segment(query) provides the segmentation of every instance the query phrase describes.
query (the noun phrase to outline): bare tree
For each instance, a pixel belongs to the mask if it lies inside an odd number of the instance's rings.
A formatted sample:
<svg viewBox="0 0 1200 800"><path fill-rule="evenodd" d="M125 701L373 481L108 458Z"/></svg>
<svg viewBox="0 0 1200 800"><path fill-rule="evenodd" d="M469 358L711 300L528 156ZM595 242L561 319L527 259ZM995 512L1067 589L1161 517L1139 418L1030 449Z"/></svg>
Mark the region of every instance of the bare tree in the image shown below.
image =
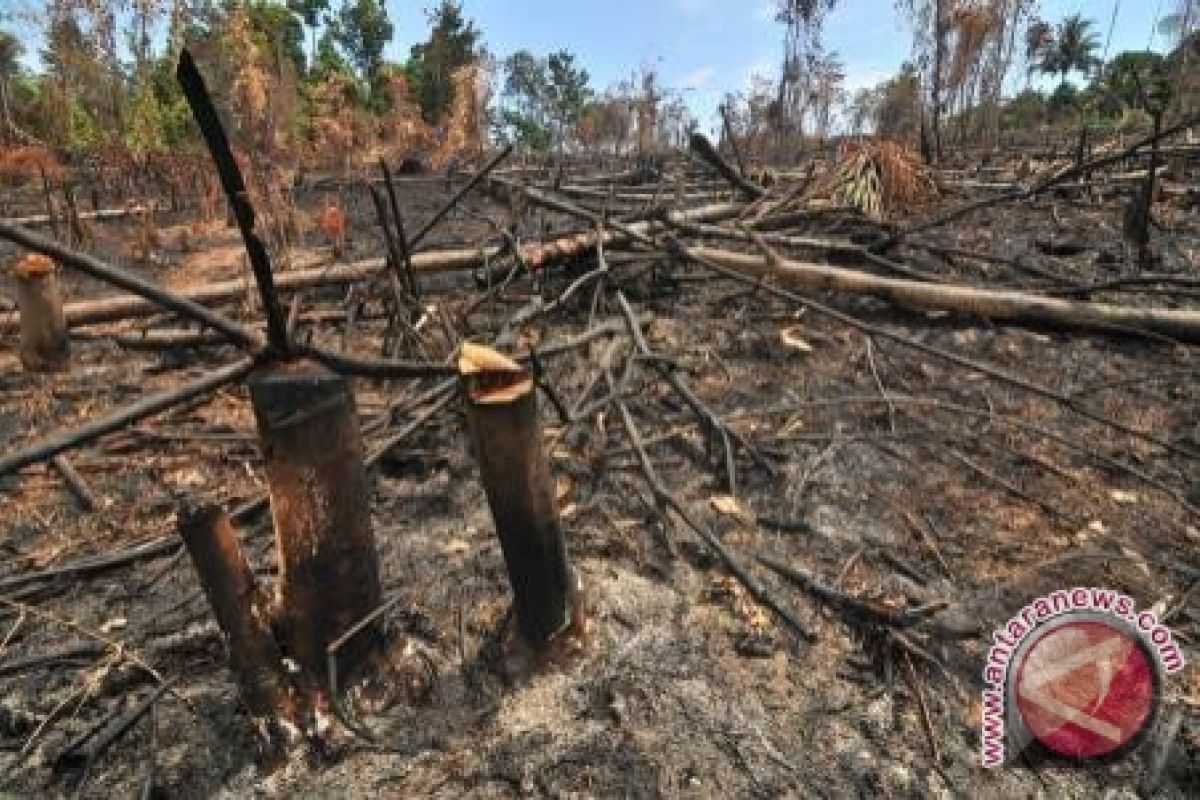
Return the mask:
<svg viewBox="0 0 1200 800"><path fill-rule="evenodd" d="M779 138L785 142L792 138L801 139L804 133L803 120L808 100L812 97L811 83L812 73L820 53L820 33L824 14L834 7L836 0L776 0L776 19L785 26L784 52L776 102Z"/></svg>

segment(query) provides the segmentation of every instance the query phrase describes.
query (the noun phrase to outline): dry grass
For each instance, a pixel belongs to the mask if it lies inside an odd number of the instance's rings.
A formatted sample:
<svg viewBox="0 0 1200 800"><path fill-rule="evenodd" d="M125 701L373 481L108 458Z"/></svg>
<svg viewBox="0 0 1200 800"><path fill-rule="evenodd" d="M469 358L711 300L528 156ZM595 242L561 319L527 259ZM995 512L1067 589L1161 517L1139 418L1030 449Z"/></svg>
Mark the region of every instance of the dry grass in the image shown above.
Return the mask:
<svg viewBox="0 0 1200 800"><path fill-rule="evenodd" d="M65 170L52 151L42 146L23 146L9 149L0 148L0 182L11 183L19 183L38 178L43 174L53 183L60 182L65 176Z"/></svg>

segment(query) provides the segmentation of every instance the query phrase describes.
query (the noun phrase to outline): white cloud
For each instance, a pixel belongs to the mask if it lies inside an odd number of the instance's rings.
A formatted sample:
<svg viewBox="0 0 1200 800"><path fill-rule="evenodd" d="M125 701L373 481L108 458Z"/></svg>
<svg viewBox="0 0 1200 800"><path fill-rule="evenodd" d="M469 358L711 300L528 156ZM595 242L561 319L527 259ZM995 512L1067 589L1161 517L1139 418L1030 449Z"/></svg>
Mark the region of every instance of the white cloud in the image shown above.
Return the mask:
<svg viewBox="0 0 1200 800"><path fill-rule="evenodd" d="M681 89L704 89L709 87L716 76L717 72L716 68L712 66L705 66L693 70L683 76L680 80Z"/></svg>
<svg viewBox="0 0 1200 800"><path fill-rule="evenodd" d="M851 64L847 66L844 88L850 92L865 88L871 88L891 78L898 71L897 67L889 70L877 67Z"/></svg>
<svg viewBox="0 0 1200 800"><path fill-rule="evenodd" d="M705 12L711 8L711 0L676 0L680 9L687 14L694 15Z"/></svg>

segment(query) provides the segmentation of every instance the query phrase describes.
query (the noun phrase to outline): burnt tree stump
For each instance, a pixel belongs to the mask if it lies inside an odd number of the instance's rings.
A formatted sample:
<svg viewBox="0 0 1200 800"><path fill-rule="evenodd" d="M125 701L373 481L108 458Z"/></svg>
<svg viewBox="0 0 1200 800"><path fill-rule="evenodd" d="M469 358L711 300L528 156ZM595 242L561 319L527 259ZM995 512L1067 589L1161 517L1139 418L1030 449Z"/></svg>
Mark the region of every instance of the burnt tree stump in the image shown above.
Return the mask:
<svg viewBox="0 0 1200 800"><path fill-rule="evenodd" d="M327 647L382 604L378 557L373 536L363 447L353 393L347 380L315 362L301 360L267 368L250 379L249 386L267 473L279 564L276 634L285 655L299 664L303 681L315 681L318 688L328 685ZM338 650L338 675L353 676L384 643L380 625L375 621Z"/></svg>
<svg viewBox="0 0 1200 800"><path fill-rule="evenodd" d="M63 309L62 297L54 261L44 255L32 254L20 260L13 268L13 276L16 280L20 327L20 359L25 369L32 372L64 372L69 368L69 333Z"/></svg>
<svg viewBox="0 0 1200 800"><path fill-rule="evenodd" d="M577 589L570 568L537 413L536 395L533 378L519 365L491 349L468 344L460 351L459 368L465 395L467 421L475 455L503 553L513 594L517 622L523 638L535 648L542 649L571 626L579 613Z"/></svg>
<svg viewBox="0 0 1200 800"><path fill-rule="evenodd" d="M243 702L267 739L272 720L288 714L283 707L287 693L288 682L279 649L270 629L265 599L260 593L229 518L216 507L184 508L179 512L178 529L198 574L202 588L228 645L230 667L237 681Z"/></svg>

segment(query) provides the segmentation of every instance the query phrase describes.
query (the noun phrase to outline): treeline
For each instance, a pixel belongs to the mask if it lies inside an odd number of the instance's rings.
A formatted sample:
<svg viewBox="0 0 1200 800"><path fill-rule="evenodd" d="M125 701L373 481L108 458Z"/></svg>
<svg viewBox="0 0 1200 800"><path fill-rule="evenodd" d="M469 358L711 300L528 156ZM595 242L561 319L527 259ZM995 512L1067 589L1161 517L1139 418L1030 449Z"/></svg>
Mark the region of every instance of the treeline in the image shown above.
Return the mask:
<svg viewBox="0 0 1200 800"><path fill-rule="evenodd" d="M143 160L186 152L199 145L188 109L172 75L181 48L186 44L201 64L232 136L242 151L280 162L365 163L384 155L425 157L437 164L474 154L488 143L513 141L533 150L600 148L616 153L682 144L695 125L679 95L662 89L654 72L644 72L600 93L574 55L564 49L541 56L524 50L499 59L487 51L481 32L454 0L445 0L428 12L428 35L400 62L387 59L385 51L397 32L382 0L233 0L144 0L126 5L86 0L48 0L37 23L42 32L40 53L27 53L16 31L0 29L0 146L10 149L34 145L66 157L115 155Z"/></svg>
<svg viewBox="0 0 1200 800"><path fill-rule="evenodd" d="M806 138L824 139L833 132L879 135L920 147L931 160L947 145L997 143L1003 132L1042 127L1145 127L1157 109L1169 116L1195 112L1200 101L1200 0L1170 0L1176 8L1160 20L1159 33L1172 44L1168 53L1125 52L1104 61L1097 23L1075 14L1053 24L1038 17L1039 0L895 0L895 8L912 31L912 56L894 76L874 86L851 92L845 86L846 71L837 53L825 49L822 34L825 17L840 0L776 0L777 19L784 27L783 55L776 78L758 77L747 92L726 96L724 107L729 129L747 152L786 159L804 147ZM1034 88L1034 76L1048 76L1056 85L1049 92ZM1025 85L1014 97L1013 84Z"/></svg>
<svg viewBox="0 0 1200 800"><path fill-rule="evenodd" d="M944 23L945 53L939 96L944 138L953 143L993 142L1000 132L1034 129L1043 126L1137 129L1149 128L1152 113L1176 114L1194 113L1200 103L1200 19L1189 14L1190 3L1183 2L1179 13L1167 16L1161 24L1162 34L1176 43L1167 54L1147 50L1121 52L1105 61L1097 23L1078 15L1068 16L1054 24L1030 15L1022 28L1008 28L1009 51L1000 62L1004 67L996 75L987 73L987 37L1004 32L997 13L988 13L988 4L969 4L969 12L961 9ZM848 97L848 115L852 132L871 130L900 140L917 141L924 130L929 135L931 97L927 89L933 78L907 62L894 78ZM993 86L1023 60L1023 89L1010 97L1001 96ZM1048 90L1033 88L1037 75L1052 79L1054 87ZM1010 10L1031 12L1035 4L1008 3Z"/></svg>
<svg viewBox="0 0 1200 800"><path fill-rule="evenodd" d="M117 4L75 0L49 0L43 14L43 46L38 59L24 58L23 45L14 33L0 31L0 141L8 146L37 144L71 155L121 150L136 155L172 152L196 143L189 112L172 74L180 50L186 43L202 64L225 120L240 147L271 155L314 155L364 147L414 147L431 143L438 128L450 122L455 86L462 84L460 70L472 68L482 56L481 33L463 18L459 4L445 0L431 12L429 39L415 46L404 63L386 61L383 50L396 31L381 0L346 0L335 9L329 0L151 0L129 4L118 16ZM38 70L25 67L29 62L41 62Z"/></svg>

